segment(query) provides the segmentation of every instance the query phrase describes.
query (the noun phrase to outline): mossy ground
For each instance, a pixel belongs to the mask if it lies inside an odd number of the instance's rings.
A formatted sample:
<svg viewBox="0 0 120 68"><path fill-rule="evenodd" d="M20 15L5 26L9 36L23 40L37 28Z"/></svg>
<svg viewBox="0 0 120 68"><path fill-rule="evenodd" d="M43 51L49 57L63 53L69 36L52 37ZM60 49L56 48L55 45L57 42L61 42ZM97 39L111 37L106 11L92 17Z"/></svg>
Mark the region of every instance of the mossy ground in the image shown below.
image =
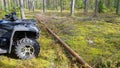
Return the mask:
<svg viewBox="0 0 120 68"><path fill-rule="evenodd" d="M111 13L106 14L102 14L95 18L90 16L76 17L56 17L52 19L47 23L48 27L49 27L58 35L73 49L81 56L83 57L85 61L86 61L93 66L97 67L98 68L111 68L120 67L120 62L119 58L120 54L120 21L120 17L116 15L113 13Z"/></svg>
<svg viewBox="0 0 120 68"><path fill-rule="evenodd" d="M48 23L46 23L49 27L50 28L58 35L75 51L87 62L91 65L96 67L99 68L114 68L120 65L120 57L119 59L120 53L120 17L116 15L113 13L108 13L100 14L98 17L94 18L91 16L92 14L85 15L81 13L76 13L77 17L70 17L68 14L68 12L64 12L62 15L59 13L49 11L46 15L52 17ZM63 51L62 50L58 43L56 42L54 38L50 37L49 33L45 32L44 28L42 28L41 35L38 41L40 43L41 47L41 51L37 59L27 60L21 60L12 58L2 55L0 57L0 67L3 68L28 68L26 67L35 68L48 68L52 67L59 68L69 68L70 62ZM36 13L40 13L39 9L38 11L37 9L34 13L30 11L31 12L26 12L26 17L31 18L35 18L33 17ZM72 67L75 68L75 67L76 66Z"/></svg>

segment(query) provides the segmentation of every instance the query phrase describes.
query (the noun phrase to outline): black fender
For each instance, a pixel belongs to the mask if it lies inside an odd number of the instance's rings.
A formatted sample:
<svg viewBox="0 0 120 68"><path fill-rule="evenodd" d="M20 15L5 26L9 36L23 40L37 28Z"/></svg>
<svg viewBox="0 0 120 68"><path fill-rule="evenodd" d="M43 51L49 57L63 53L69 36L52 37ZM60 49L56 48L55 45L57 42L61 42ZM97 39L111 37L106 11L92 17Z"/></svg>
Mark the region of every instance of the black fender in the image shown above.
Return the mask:
<svg viewBox="0 0 120 68"><path fill-rule="evenodd" d="M37 29L39 28L32 26L33 27L24 25L17 25L19 26L15 26L12 32L10 40L10 44L9 48L8 53L11 53L12 48L14 40L13 42L13 40L15 33L15 32L20 31L24 31L29 32L33 31L31 32L36 32L37 33L37 37L39 37L40 32L41 31Z"/></svg>

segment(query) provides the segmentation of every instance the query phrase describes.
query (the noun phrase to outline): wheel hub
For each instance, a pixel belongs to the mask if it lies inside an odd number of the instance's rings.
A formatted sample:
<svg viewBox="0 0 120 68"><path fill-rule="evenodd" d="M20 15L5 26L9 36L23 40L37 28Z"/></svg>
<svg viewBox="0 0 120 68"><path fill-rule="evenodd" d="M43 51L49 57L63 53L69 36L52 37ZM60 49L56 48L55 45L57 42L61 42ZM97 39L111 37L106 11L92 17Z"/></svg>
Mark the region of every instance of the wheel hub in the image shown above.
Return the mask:
<svg viewBox="0 0 120 68"><path fill-rule="evenodd" d="M30 56L34 54L34 48L33 47L29 45L30 46L26 45L27 46L23 47L21 51L24 56Z"/></svg>

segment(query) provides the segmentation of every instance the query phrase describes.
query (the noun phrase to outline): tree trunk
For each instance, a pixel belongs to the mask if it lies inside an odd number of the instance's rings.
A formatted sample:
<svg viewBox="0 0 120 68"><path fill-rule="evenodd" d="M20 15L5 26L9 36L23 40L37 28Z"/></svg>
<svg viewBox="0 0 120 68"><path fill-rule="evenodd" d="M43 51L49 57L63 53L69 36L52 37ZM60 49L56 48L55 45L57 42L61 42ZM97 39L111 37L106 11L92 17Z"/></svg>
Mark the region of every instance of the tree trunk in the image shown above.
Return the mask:
<svg viewBox="0 0 120 68"><path fill-rule="evenodd" d="M28 0L23 0L24 8L26 8L26 4L27 6L26 1Z"/></svg>
<svg viewBox="0 0 120 68"><path fill-rule="evenodd" d="M56 0L56 9L58 12L58 0Z"/></svg>
<svg viewBox="0 0 120 68"><path fill-rule="evenodd" d="M13 0L13 3L11 1L12 5L14 3L13 8L16 8L16 2L17 1Z"/></svg>
<svg viewBox="0 0 120 68"><path fill-rule="evenodd" d="M24 9L23 4L23 0L19 0L20 9L21 19L25 19Z"/></svg>
<svg viewBox="0 0 120 68"><path fill-rule="evenodd" d="M26 9L28 9L28 0L26 0Z"/></svg>
<svg viewBox="0 0 120 68"><path fill-rule="evenodd" d="M96 17L98 13L98 0L96 0L95 3L94 15L94 17Z"/></svg>
<svg viewBox="0 0 120 68"><path fill-rule="evenodd" d="M15 0L15 7L18 7L19 5L19 1L17 0Z"/></svg>
<svg viewBox="0 0 120 68"><path fill-rule="evenodd" d="M30 0L28 0L28 8L30 12Z"/></svg>
<svg viewBox="0 0 120 68"><path fill-rule="evenodd" d="M46 0L43 0L43 13L47 12L46 11Z"/></svg>
<svg viewBox="0 0 120 68"><path fill-rule="evenodd" d="M38 0L35 0L35 8L38 9Z"/></svg>
<svg viewBox="0 0 120 68"><path fill-rule="evenodd" d="M60 0L60 9L62 15L63 7L63 0Z"/></svg>
<svg viewBox="0 0 120 68"><path fill-rule="evenodd" d="M12 6L11 2L9 1L11 0L7 0L7 7L9 10Z"/></svg>
<svg viewBox="0 0 120 68"><path fill-rule="evenodd" d="M111 0L105 0L105 5L106 3L107 8L110 8Z"/></svg>
<svg viewBox="0 0 120 68"><path fill-rule="evenodd" d="M6 13L7 9L7 5L6 0L3 0L4 4L4 10Z"/></svg>
<svg viewBox="0 0 120 68"><path fill-rule="evenodd" d="M84 0L84 13L87 14L88 10L88 1L90 0Z"/></svg>
<svg viewBox="0 0 120 68"><path fill-rule="evenodd" d="M4 9L4 2L5 1L1 0L1 7L3 11Z"/></svg>
<svg viewBox="0 0 120 68"><path fill-rule="evenodd" d="M70 15L73 16L74 14L74 12L75 0L71 0L71 4Z"/></svg>
<svg viewBox="0 0 120 68"><path fill-rule="evenodd" d="M32 3L32 9L34 13L35 7L35 3L34 5L35 1L33 0Z"/></svg>
<svg viewBox="0 0 120 68"><path fill-rule="evenodd" d="M120 0L117 0L116 9L116 14L119 14L119 8Z"/></svg>

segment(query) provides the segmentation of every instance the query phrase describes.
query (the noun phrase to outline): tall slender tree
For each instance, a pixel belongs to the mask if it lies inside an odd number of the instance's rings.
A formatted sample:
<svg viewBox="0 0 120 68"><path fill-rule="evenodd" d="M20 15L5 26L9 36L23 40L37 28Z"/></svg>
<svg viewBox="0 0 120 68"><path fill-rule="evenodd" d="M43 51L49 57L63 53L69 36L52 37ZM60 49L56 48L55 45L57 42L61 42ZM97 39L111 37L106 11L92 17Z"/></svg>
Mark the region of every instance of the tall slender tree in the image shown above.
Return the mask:
<svg viewBox="0 0 120 68"><path fill-rule="evenodd" d="M63 11L63 0L60 0L60 10L62 14Z"/></svg>
<svg viewBox="0 0 120 68"><path fill-rule="evenodd" d="M94 17L96 17L98 13L98 0L95 0L95 6L94 13Z"/></svg>
<svg viewBox="0 0 120 68"><path fill-rule="evenodd" d="M75 5L75 0L71 0L71 3L70 14L72 17L74 15L74 11Z"/></svg>
<svg viewBox="0 0 120 68"><path fill-rule="evenodd" d="M35 3L34 5L35 1L36 0L32 0L32 9L34 13L35 7Z"/></svg>
<svg viewBox="0 0 120 68"><path fill-rule="evenodd" d="M87 13L88 11L88 1L90 0L84 0L84 13Z"/></svg>
<svg viewBox="0 0 120 68"><path fill-rule="evenodd" d="M46 0L43 0L43 13L47 12L46 11Z"/></svg>
<svg viewBox="0 0 120 68"><path fill-rule="evenodd" d="M0 1L1 3L1 9L4 10L4 4L3 0Z"/></svg>
<svg viewBox="0 0 120 68"><path fill-rule="evenodd" d="M116 9L116 14L119 14L119 8L120 0L117 0Z"/></svg>
<svg viewBox="0 0 120 68"><path fill-rule="evenodd" d="M58 0L56 0L56 9L58 12Z"/></svg>
<svg viewBox="0 0 120 68"><path fill-rule="evenodd" d="M30 0L26 0L26 8L30 10L30 6L29 3L30 5Z"/></svg>
<svg viewBox="0 0 120 68"><path fill-rule="evenodd" d="M7 5L6 0L3 0L4 6L4 10L6 13L7 9Z"/></svg>
<svg viewBox="0 0 120 68"><path fill-rule="evenodd" d="M25 17L23 4L23 0L19 0L20 9L21 19L24 19Z"/></svg>
<svg viewBox="0 0 120 68"><path fill-rule="evenodd" d="M19 1L17 0L15 0L15 4L16 6L14 7L19 7Z"/></svg>

